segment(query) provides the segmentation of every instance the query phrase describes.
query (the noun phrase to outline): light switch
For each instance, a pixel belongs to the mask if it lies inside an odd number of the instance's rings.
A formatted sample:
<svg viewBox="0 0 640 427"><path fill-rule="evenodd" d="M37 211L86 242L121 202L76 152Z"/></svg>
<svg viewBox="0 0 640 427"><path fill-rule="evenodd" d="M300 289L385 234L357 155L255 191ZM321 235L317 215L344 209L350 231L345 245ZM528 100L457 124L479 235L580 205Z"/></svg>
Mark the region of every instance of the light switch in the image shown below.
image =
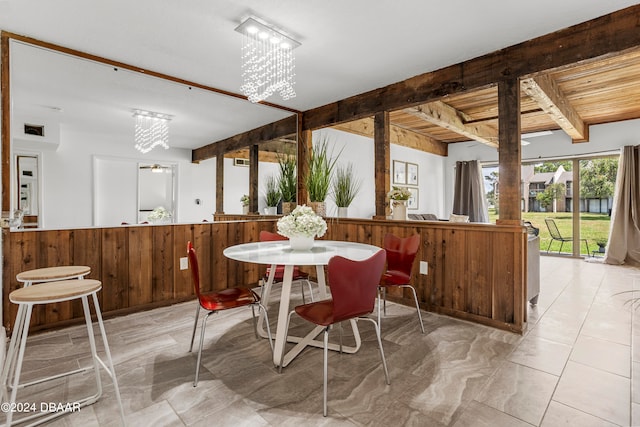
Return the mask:
<svg viewBox="0 0 640 427"><path fill-rule="evenodd" d="M427 275L428 273L428 263L425 261L420 261L420 274Z"/></svg>
<svg viewBox="0 0 640 427"><path fill-rule="evenodd" d="M180 270L184 270L188 269L188 258L186 257L181 257L180 260Z"/></svg>

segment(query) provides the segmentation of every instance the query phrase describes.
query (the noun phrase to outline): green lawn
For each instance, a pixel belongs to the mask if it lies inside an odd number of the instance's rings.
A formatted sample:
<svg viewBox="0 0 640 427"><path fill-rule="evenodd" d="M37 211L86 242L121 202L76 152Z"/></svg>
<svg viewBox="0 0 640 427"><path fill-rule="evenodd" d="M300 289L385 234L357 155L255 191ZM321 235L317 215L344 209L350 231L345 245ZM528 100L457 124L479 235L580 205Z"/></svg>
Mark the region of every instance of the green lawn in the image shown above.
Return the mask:
<svg viewBox="0 0 640 427"><path fill-rule="evenodd" d="M610 217L606 214L581 213L581 238L586 239L588 243L590 252L588 254L584 242L581 242L580 251L581 255L591 255L591 251L597 250L598 246L596 242L607 242L610 222ZM548 229L544 221L547 217L554 219L563 237L569 237L573 235L572 230L572 212L522 212L522 220L529 221L536 227L540 229L540 247L542 251L546 252L551 240ZM566 242L562 248L562 253L572 253L572 242ZM554 240L549 250L557 253L560 248L560 242ZM494 209L489 209L490 222L495 223L497 216Z"/></svg>

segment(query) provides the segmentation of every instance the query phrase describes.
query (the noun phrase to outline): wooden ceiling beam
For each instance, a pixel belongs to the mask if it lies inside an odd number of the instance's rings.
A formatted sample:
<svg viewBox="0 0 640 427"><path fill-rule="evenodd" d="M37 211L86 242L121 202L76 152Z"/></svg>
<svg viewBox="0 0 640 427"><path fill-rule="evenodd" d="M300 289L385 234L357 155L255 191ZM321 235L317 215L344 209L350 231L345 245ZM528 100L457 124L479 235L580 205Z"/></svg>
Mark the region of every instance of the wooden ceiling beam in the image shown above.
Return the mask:
<svg viewBox="0 0 640 427"><path fill-rule="evenodd" d="M436 101L415 107L404 109L405 112L462 135L472 140L475 140L495 148L498 146L498 130L493 127L486 124L479 123L470 125L465 123L465 115L461 112L441 101Z"/></svg>
<svg viewBox="0 0 640 427"><path fill-rule="evenodd" d="M293 115L283 119L234 136L229 138L212 143L196 149L192 151L192 162L196 163L200 161L214 157L219 153L223 154L228 152L246 148L254 144L288 137L297 133L297 115Z"/></svg>
<svg viewBox="0 0 640 427"><path fill-rule="evenodd" d="M261 162L278 163L278 154L273 152L266 152L259 149L258 156L258 160ZM248 147L247 149L243 149L231 152L224 153L224 158L238 158L245 159L249 160L250 154Z"/></svg>
<svg viewBox="0 0 640 427"><path fill-rule="evenodd" d="M390 143L407 147L442 156L448 156L448 148L446 144L428 136L417 133L391 124L390 127ZM341 124L332 127L335 129L371 138L374 138L374 119L372 117L362 119Z"/></svg>
<svg viewBox="0 0 640 427"><path fill-rule="evenodd" d="M523 91L530 97L571 137L573 142L588 142L588 127L562 92L555 80L548 75L541 75L521 80L521 86Z"/></svg>
<svg viewBox="0 0 640 427"><path fill-rule="evenodd" d="M640 8L639 4L521 43L470 60L416 76L390 85L303 112L302 129L316 129L367 117L382 111L391 111L415 106L440 99L444 96L483 88L508 79L530 75L581 62L598 59L640 46L640 32L637 27L640 20Z"/></svg>

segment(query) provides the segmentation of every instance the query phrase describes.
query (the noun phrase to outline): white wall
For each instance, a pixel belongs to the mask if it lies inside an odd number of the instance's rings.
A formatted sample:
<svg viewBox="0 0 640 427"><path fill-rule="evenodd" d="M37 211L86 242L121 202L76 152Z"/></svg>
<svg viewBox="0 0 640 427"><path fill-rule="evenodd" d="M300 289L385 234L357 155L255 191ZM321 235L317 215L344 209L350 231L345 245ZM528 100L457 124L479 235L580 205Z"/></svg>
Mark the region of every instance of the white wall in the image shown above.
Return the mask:
<svg viewBox="0 0 640 427"><path fill-rule="evenodd" d="M42 163L42 227L51 229L93 226L94 157L118 159L129 164L136 171L138 162L153 163L171 162L177 164L177 191L176 222L199 222L204 219L211 220L215 207L215 160L209 160L196 164L191 164L191 151L182 149L156 149L144 155L134 149L131 135L121 136L119 141L117 136L93 133L89 134L65 131L62 125L59 147L55 150L40 150ZM118 183L122 204L136 199L138 182ZM13 148L13 155L22 152L33 152L33 144L25 150L18 145ZM136 223L135 215L131 218L124 218L120 221ZM96 195L95 203L100 204L100 195ZM196 205L195 198L201 199L201 205ZM133 205L134 214L137 207ZM113 208L117 211L121 206Z"/></svg>
<svg viewBox="0 0 640 427"><path fill-rule="evenodd" d="M526 138L531 144L522 147L522 156L523 162L530 161L552 159L560 157L588 155L592 154L596 155L612 153L619 153L620 146L640 144L640 119L614 123L589 126L590 141L586 143L572 143L570 138L562 131L555 131L550 135L531 138ZM455 177L454 170L456 161L478 160L483 163L498 164L498 156L497 149L492 148L478 142L466 142L462 143L450 144L445 164L444 176L446 181L445 186L445 196L446 216L450 214L453 203L452 197Z"/></svg>
<svg viewBox="0 0 640 427"><path fill-rule="evenodd" d="M352 162L358 177L363 180L361 189L350 208L348 216L354 218L371 218L375 213L375 176L374 149L373 139L332 129L325 129L313 132L313 140L318 141L325 136L335 148L334 155L338 154L342 148L338 163L345 163ZM440 217L445 210L442 201L444 188L443 171L445 158L418 150L391 144L391 165L396 160L418 164L419 169L418 186L419 190L418 209L408 211L408 213L433 213ZM330 195L327 205L327 215L336 216L337 208Z"/></svg>
<svg viewBox="0 0 640 427"><path fill-rule="evenodd" d="M241 196L249 194L249 166L234 166L233 159L225 158L224 161L224 213L229 214L242 214ZM258 191L258 211L263 214L266 207L265 196L265 185L266 179L270 174L279 177L279 163L260 162L258 166L258 180L259 184Z"/></svg>

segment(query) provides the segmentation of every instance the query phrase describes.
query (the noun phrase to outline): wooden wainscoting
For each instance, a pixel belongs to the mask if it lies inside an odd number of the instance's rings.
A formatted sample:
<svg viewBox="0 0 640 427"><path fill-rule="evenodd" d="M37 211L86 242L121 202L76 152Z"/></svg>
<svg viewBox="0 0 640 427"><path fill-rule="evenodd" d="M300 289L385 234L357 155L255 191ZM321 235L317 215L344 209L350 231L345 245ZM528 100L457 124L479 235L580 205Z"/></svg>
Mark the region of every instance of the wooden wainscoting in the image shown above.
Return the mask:
<svg viewBox="0 0 640 427"><path fill-rule="evenodd" d="M190 240L194 243L200 263L202 290L211 290L240 285L257 283L265 267L226 259L222 254L223 249L233 244L256 241L261 230L275 230L275 219L242 220L180 225L141 225L101 228L65 230L34 230L11 232L3 229L3 323L10 331L18 308L9 302L8 294L23 285L15 281L16 273L36 268L64 265L88 265L93 270L88 277L103 281L103 290L99 294L102 309L106 317L194 299L190 270L179 270L179 259L186 256L186 243ZM422 241L417 260L429 262L429 275L420 275L418 261L414 266L413 279L421 305L424 309L516 332L522 332L524 324L526 237L524 227L412 221L389 221L328 218L328 231L324 239L354 241L381 246L385 234L390 232L403 237L420 232ZM82 321L82 309L78 301L34 307L32 322L33 329L46 329ZM413 306L412 296L402 289L389 293L389 299Z"/></svg>

